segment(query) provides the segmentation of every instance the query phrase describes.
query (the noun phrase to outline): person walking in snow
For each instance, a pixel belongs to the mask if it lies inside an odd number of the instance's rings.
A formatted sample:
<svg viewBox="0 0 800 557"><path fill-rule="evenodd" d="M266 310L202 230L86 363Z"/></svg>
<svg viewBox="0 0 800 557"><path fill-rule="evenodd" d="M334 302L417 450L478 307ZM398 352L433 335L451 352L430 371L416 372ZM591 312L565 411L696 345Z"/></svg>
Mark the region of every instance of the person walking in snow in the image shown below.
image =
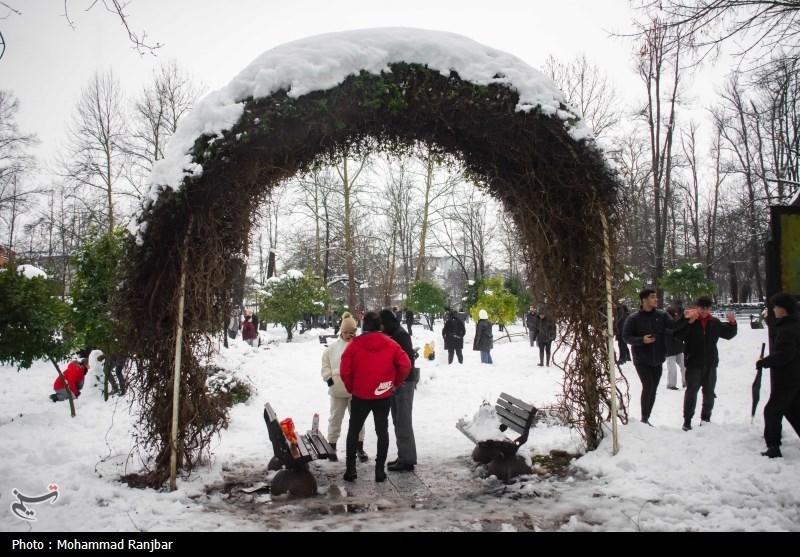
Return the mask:
<svg viewBox="0 0 800 557"><path fill-rule="evenodd" d="M683 415L684 419L683 430L688 431L692 429L691 421L695 411L698 392L702 388L701 424L710 421L714 404L719 358L717 343L720 338L729 340L736 336L738 329L734 314L730 311L726 315L727 322L723 323L711 314L712 301L709 296L701 296L697 300L695 309L684 312L689 324L673 334L684 341L684 362L687 387L684 396Z"/></svg>
<svg viewBox="0 0 800 557"><path fill-rule="evenodd" d="M656 397L658 385L663 372L663 364L666 358L666 329L678 330L686 325L685 315L675 320L665 311L658 308L659 301L656 291L651 288L646 288L639 292L640 308L628 316L623 327L623 340L632 347L633 363L642 384L641 401L641 422L650 424L649 420Z"/></svg>
<svg viewBox="0 0 800 557"><path fill-rule="evenodd" d="M412 368L412 363L404 350L387 335L381 333L381 319L378 313L372 311L365 313L362 323L362 334L351 341L342 354L340 366L340 375L347 391L352 394L348 432L346 440L346 471L343 477L345 481L354 481L357 477L356 463L358 435L368 416L372 412L377 438L377 447L375 463L375 482L382 482L386 480L385 464L389 445L388 421L390 410L390 398L395 388L405 382Z"/></svg>
<svg viewBox="0 0 800 557"><path fill-rule="evenodd" d="M491 353L493 346L492 322L488 318L488 314L485 309L481 309L478 315L479 319L476 325L476 332L473 341L473 350L480 352L481 364L493 364Z"/></svg>
<svg viewBox="0 0 800 557"><path fill-rule="evenodd" d="M756 369L770 368L770 381L771 387L769 399L764 409L764 438L768 449L760 454L771 458L782 457L781 449L782 421L784 416L800 437L800 321L798 317L797 301L791 294L780 292L771 297L770 301L775 319L775 339L768 356L756 362Z"/></svg>
<svg viewBox="0 0 800 557"><path fill-rule="evenodd" d="M328 392L330 399L330 416L328 422L327 438L332 448L336 451L341 432L341 427L345 412L350 412L350 404L352 396L346 389L341 379L340 372L341 356L350 341L356 336L357 328L357 323L349 312L343 312L339 338L329 344L323 352L321 374L323 379L329 387ZM364 452L365 427L361 428L358 436L357 455L360 462L368 462L368 455ZM335 454L328 459L337 462L338 458Z"/></svg>
<svg viewBox="0 0 800 557"><path fill-rule="evenodd" d="M252 322L252 314L245 316L245 319L242 323L242 339L247 342L250 346L255 346L255 341L258 337L258 334Z"/></svg>
<svg viewBox="0 0 800 557"><path fill-rule="evenodd" d="M684 362L684 350L685 344L683 340L674 334L672 330L667 329L667 356L666 360L668 376L667 379L667 389L672 390L679 390L677 383L677 372L679 367L681 373L682 387L686 388L687 384L686 379L686 374ZM665 310L676 320L679 316L677 310L673 306L669 306Z"/></svg>

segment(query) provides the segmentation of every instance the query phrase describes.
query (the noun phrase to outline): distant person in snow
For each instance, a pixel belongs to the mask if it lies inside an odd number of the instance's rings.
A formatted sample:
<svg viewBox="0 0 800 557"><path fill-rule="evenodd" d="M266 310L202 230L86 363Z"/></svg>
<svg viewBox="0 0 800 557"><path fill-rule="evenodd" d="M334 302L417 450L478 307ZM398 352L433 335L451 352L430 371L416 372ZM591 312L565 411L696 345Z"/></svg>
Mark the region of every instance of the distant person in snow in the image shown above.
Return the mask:
<svg viewBox="0 0 800 557"><path fill-rule="evenodd" d="M68 400L67 386L75 398L79 397L84 386L85 378L88 372L88 357L80 357L82 358L72 360L62 374L68 385L65 385L60 376L56 377L53 387L55 393L50 395L50 399L54 402Z"/></svg>

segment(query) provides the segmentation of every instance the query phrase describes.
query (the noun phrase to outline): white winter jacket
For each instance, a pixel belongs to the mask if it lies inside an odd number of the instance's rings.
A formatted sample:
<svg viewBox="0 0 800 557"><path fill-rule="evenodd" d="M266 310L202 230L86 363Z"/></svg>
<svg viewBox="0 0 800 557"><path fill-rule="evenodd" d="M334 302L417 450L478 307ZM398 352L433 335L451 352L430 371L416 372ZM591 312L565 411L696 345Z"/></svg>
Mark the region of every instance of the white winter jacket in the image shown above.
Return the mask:
<svg viewBox="0 0 800 557"><path fill-rule="evenodd" d="M340 368L341 356L348 344L348 342L339 337L335 341L330 343L323 353L321 373L323 380L327 382L331 377L334 381L334 385L329 387L328 394L335 397L350 398L351 394L346 389L340 377Z"/></svg>

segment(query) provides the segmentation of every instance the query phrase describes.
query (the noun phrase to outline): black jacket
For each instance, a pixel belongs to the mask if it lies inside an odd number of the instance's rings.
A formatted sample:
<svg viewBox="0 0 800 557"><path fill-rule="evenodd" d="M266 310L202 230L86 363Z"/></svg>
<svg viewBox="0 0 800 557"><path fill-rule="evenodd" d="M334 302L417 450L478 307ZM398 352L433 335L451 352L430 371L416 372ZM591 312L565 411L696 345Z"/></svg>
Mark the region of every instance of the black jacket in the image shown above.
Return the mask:
<svg viewBox="0 0 800 557"><path fill-rule="evenodd" d="M737 335L738 329L737 324L724 323L717 318L712 316L704 330L699 318L676 333L677 338L684 340L684 364L686 368L714 368L718 366L719 358L717 343L720 338L730 339Z"/></svg>
<svg viewBox="0 0 800 557"><path fill-rule="evenodd" d="M487 351L493 349L493 344L492 323L487 319L480 319L476 325L476 333L473 342L473 350L478 351Z"/></svg>
<svg viewBox="0 0 800 557"><path fill-rule="evenodd" d="M442 331L442 335L444 339L444 347L446 350L463 348L463 339L465 335L465 324L456 316L454 311L445 323Z"/></svg>
<svg viewBox="0 0 800 557"><path fill-rule="evenodd" d="M419 382L420 374L420 370L415 365L415 355L411 337L407 331L398 324L396 320L390 323L384 323L384 333L388 335L393 340L405 351L409 358L412 368L405 382L414 383Z"/></svg>
<svg viewBox="0 0 800 557"><path fill-rule="evenodd" d="M632 357L634 365L641 364L653 366L659 366L663 364L666 358L667 351L666 340L666 329L678 330L684 327L687 322L685 318L673 319L665 310L657 309L647 312L640 309L630 314L625 321L623 328L623 340L632 347ZM655 336L655 342L648 344L644 344L643 337L649 334Z"/></svg>
<svg viewBox="0 0 800 557"><path fill-rule="evenodd" d="M775 340L770 355L762 359L763 367L770 368L771 389L788 389L800 386L800 319L796 312L776 321L774 327L776 331Z"/></svg>

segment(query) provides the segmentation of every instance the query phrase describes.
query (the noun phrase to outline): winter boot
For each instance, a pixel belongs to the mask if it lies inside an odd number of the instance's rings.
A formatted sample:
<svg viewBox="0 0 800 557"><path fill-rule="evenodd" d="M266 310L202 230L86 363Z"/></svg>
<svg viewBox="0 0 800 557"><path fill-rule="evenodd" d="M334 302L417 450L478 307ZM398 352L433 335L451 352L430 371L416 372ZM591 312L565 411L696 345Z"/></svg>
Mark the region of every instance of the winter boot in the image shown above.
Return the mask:
<svg viewBox="0 0 800 557"><path fill-rule="evenodd" d="M357 480L357 474L356 463L355 459L351 459L347 458L346 461L346 471L343 477L344 480L350 482Z"/></svg>
<svg viewBox="0 0 800 557"><path fill-rule="evenodd" d="M338 461L338 456L337 458L336 451L337 447L335 442L334 442L330 444L333 450L333 454L331 454L328 458L328 460L333 461Z"/></svg>
<svg viewBox="0 0 800 557"><path fill-rule="evenodd" d="M761 453L762 456L766 456L772 458L783 457L779 446L772 445L767 447L767 451Z"/></svg>
<svg viewBox="0 0 800 557"><path fill-rule="evenodd" d="M384 463L376 461L375 470L375 481L378 483L383 482L387 479L387 475L384 467Z"/></svg>
<svg viewBox="0 0 800 557"><path fill-rule="evenodd" d="M368 461L369 459L368 455L365 452L363 448L363 441L359 441L358 444L357 450L357 454L359 461L363 463Z"/></svg>

